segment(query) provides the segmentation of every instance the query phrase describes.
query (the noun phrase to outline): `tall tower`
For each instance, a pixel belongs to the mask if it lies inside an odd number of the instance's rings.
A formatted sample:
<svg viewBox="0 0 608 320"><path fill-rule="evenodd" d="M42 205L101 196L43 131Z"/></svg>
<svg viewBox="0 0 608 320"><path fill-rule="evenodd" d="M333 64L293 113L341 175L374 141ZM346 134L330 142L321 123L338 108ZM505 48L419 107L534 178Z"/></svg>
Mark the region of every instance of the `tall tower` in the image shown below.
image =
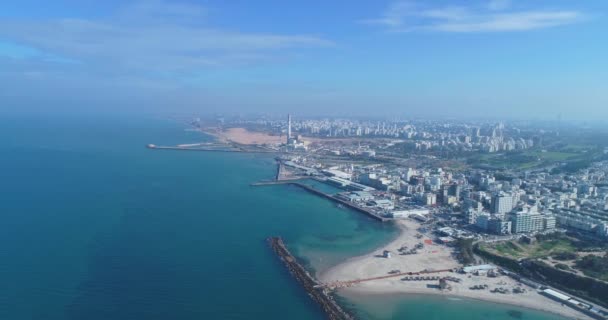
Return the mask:
<svg viewBox="0 0 608 320"><path fill-rule="evenodd" d="M291 116L292 115L288 114L288 121L287 138L287 143L289 143L292 137L291 132Z"/></svg>

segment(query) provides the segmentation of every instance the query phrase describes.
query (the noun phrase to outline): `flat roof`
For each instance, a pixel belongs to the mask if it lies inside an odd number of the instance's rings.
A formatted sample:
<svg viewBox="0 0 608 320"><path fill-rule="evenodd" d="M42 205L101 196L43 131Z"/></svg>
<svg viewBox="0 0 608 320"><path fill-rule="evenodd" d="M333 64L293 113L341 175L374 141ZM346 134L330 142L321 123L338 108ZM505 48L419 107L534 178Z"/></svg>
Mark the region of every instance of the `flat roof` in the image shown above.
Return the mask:
<svg viewBox="0 0 608 320"><path fill-rule="evenodd" d="M546 294L556 298L560 300L566 301L570 299L570 297L554 290L550 289L546 289L542 291Z"/></svg>
<svg viewBox="0 0 608 320"><path fill-rule="evenodd" d="M464 267L463 270L466 273L477 271L490 270L497 268L493 265L487 264L484 265L480 265Z"/></svg>

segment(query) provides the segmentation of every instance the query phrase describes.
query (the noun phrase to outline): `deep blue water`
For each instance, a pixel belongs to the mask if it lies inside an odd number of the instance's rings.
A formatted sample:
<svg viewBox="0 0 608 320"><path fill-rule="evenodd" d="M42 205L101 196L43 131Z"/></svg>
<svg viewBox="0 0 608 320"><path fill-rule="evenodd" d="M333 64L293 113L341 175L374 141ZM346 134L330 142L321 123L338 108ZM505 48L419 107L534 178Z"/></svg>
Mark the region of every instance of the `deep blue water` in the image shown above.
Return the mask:
<svg viewBox="0 0 608 320"><path fill-rule="evenodd" d="M273 235L283 236L292 250L315 270L323 269L351 256L367 252L394 237L396 230L293 187L251 187L249 183L273 177L275 169L272 157L260 155L149 150L143 147L148 143L167 144L198 142L207 138L185 130L183 125L163 119L95 117L74 118L10 117L0 118L0 313L0 319L287 319L316 319L323 315L289 276L267 247L264 238ZM490 305L479 303L455 303L450 308L481 314L487 311ZM362 317L375 318L375 310L366 303L357 301ZM549 319L539 314L528 313L531 319ZM399 317L408 318L408 312L397 313ZM398 310L403 299L393 303ZM492 310L508 310L492 305Z"/></svg>

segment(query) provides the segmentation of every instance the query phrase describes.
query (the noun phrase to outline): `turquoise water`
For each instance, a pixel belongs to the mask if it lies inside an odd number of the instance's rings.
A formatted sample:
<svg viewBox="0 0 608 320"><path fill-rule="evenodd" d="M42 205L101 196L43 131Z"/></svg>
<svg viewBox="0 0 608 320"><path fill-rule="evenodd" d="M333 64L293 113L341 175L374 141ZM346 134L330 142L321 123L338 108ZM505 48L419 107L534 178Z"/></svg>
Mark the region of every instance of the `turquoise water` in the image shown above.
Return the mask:
<svg viewBox="0 0 608 320"><path fill-rule="evenodd" d="M335 194L341 192L346 191L336 187L335 187L329 184L312 179L305 179L300 182L311 186L316 189L328 194Z"/></svg>
<svg viewBox="0 0 608 320"><path fill-rule="evenodd" d="M317 272L350 256L364 253L394 237L395 229L336 206L332 203L296 188L283 186L251 187L250 182L271 178L276 173L272 156L244 154L166 151L145 149L145 143L170 144L197 142L206 139L196 133L184 131L183 125L159 119L123 119L106 117L74 118L21 118L0 118L0 214L2 218L0 225L0 319L314 319L323 317L319 310L293 281L267 247L264 238L273 235L283 236L292 250ZM356 303L361 312L375 314L373 297ZM467 303L465 308L474 314L485 314L486 304ZM428 300L439 311L445 306ZM540 316L525 319L547 319ZM494 306L496 310L509 310Z"/></svg>
<svg viewBox="0 0 608 320"><path fill-rule="evenodd" d="M369 320L408 319L440 320L449 319L486 320L490 319L495 320L545 320L566 319L558 316L537 311L466 299L431 296L399 295L387 295L365 296L354 294L349 294L342 298L342 303L360 319Z"/></svg>

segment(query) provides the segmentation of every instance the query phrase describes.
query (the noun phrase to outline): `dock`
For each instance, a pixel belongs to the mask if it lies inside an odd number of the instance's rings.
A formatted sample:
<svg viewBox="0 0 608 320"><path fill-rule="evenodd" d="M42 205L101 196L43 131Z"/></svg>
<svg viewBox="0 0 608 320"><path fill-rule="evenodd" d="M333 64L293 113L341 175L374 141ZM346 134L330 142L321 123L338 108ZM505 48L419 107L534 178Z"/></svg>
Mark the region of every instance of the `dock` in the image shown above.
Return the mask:
<svg viewBox="0 0 608 320"><path fill-rule="evenodd" d="M295 258L286 247L280 237L271 237L267 239L271 248L287 268L293 277L303 286L307 293L322 309L329 320L352 320L354 318L340 307L330 294L330 290L322 286L319 286L318 282L305 270L303 266L299 264Z"/></svg>

